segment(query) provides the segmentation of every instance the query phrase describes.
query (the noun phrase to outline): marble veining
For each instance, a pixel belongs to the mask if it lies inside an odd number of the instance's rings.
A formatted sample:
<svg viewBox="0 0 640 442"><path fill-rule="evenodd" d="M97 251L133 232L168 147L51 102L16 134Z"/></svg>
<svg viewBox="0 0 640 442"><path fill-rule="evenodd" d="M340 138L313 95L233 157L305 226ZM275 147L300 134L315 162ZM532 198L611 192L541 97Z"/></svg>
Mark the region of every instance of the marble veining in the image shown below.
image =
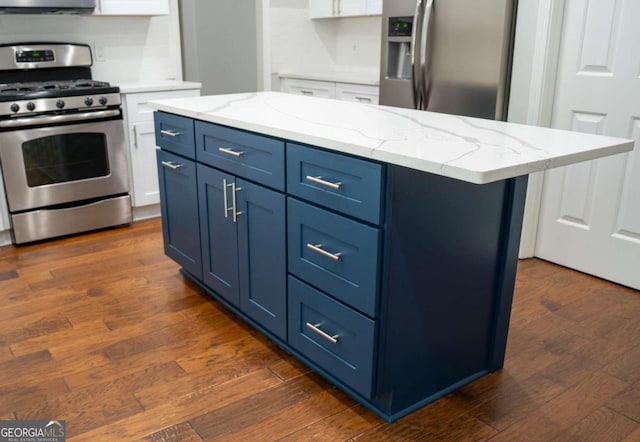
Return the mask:
<svg viewBox="0 0 640 442"><path fill-rule="evenodd" d="M625 152L634 149L632 140L444 114L272 92L209 96L160 100L148 103L152 107L163 111L337 151L480 184Z"/></svg>

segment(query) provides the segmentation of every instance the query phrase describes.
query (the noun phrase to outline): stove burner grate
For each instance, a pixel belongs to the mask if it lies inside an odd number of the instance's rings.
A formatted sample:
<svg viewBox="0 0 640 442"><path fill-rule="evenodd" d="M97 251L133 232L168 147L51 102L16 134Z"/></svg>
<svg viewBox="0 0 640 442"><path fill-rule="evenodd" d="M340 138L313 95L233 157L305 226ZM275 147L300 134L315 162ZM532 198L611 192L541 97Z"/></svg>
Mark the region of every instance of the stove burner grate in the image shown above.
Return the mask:
<svg viewBox="0 0 640 442"><path fill-rule="evenodd" d="M82 79L78 80L73 80L46 82L14 83L0 84L0 95L28 94L28 93L48 91L61 91L81 89L90 89L110 87L108 82L99 81L87 79Z"/></svg>

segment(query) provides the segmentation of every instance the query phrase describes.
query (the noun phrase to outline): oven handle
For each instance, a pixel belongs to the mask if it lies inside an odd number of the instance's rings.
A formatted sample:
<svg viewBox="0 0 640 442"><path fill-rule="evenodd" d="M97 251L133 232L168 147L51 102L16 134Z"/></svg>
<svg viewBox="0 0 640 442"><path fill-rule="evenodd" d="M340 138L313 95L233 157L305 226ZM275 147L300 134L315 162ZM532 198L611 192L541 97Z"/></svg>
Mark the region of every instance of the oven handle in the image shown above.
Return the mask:
<svg viewBox="0 0 640 442"><path fill-rule="evenodd" d="M14 128L30 126L50 124L72 122L83 122L89 120L93 120L119 116L121 111L118 109L112 109L108 110L72 114L52 115L48 115L7 120L0 121L0 128Z"/></svg>

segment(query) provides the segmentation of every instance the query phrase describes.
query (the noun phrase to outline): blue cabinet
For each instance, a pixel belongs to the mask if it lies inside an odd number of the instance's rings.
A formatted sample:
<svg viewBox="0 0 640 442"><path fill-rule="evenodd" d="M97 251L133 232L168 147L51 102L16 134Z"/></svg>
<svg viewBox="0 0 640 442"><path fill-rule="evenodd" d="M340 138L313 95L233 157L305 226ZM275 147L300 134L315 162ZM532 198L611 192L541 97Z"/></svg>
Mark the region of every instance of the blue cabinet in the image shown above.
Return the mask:
<svg viewBox="0 0 640 442"><path fill-rule="evenodd" d="M192 119L171 114L161 113L156 113L154 121L156 144L164 150L175 153L190 159L195 159L194 128L194 123Z"/></svg>
<svg viewBox="0 0 640 442"><path fill-rule="evenodd" d="M201 122L195 124L191 119L164 113L155 113L156 141L159 147L158 160L165 253L181 265L193 277L202 283L217 296L243 313L272 334L284 340L287 334L286 259L286 208L285 195L224 171L231 169L244 176L282 188L284 181L284 143ZM280 167L262 164L269 173L258 172L253 161L264 154L247 155L243 158L225 154L214 161L200 161L206 146L210 146L214 138L224 140L224 146L231 149L241 146L247 151L253 142L255 151L275 150L273 156L280 158ZM248 157L250 166L241 164ZM222 170L209 165L218 165ZM201 150L196 154L197 145ZM198 158L197 162L188 158Z"/></svg>
<svg viewBox="0 0 640 442"><path fill-rule="evenodd" d="M182 265L188 276L291 353L385 419L393 421L502 366L504 358L527 180L526 176L478 185L398 166L371 161L281 139L169 114L157 113L156 128L166 132L158 135L162 214L166 253Z"/></svg>
<svg viewBox="0 0 640 442"><path fill-rule="evenodd" d="M198 164L198 188L200 212L200 234L202 239L203 259L203 270L202 274L203 282L221 296L236 306L240 306L239 292L238 245L236 223L229 211L232 191L235 184L235 177L212 168Z"/></svg>
<svg viewBox="0 0 640 442"><path fill-rule="evenodd" d="M165 253L195 276L202 277L200 238L198 224L198 208L196 162L158 149L157 158L164 246Z"/></svg>
<svg viewBox="0 0 640 442"><path fill-rule="evenodd" d="M287 143L287 185L288 193L347 215L375 224L379 224L383 221L384 195L384 174L385 168L380 164L293 143Z"/></svg>
<svg viewBox="0 0 640 442"><path fill-rule="evenodd" d="M288 256L289 272L299 278L304 280L354 308L372 317L378 314L378 296L381 242L381 230L300 201L290 198L288 208Z"/></svg>
<svg viewBox="0 0 640 442"><path fill-rule="evenodd" d="M286 286L286 240L285 195L238 178L236 182L238 218L237 216L240 278L240 304L243 312L267 329L282 339L286 339L286 313L287 309Z"/></svg>
<svg viewBox="0 0 640 442"><path fill-rule="evenodd" d="M289 344L366 398L370 398L373 390L373 380L377 322L358 313L294 277L289 277Z"/></svg>
<svg viewBox="0 0 640 442"><path fill-rule="evenodd" d="M286 339L286 271L285 195L203 164L197 164L200 214L200 230L202 239L203 265L202 281L212 290L276 336Z"/></svg>
<svg viewBox="0 0 640 442"><path fill-rule="evenodd" d="M196 154L198 161L272 188L283 191L285 179L284 142L270 137L250 133L205 122L195 122Z"/></svg>

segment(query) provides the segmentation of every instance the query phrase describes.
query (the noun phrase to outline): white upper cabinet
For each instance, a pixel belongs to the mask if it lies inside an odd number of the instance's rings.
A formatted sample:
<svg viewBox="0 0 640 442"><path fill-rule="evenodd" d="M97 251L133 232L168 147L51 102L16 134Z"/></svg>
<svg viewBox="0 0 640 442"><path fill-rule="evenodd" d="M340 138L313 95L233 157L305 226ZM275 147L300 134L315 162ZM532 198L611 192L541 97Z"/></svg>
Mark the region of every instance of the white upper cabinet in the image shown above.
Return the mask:
<svg viewBox="0 0 640 442"><path fill-rule="evenodd" d="M149 16L154 15L168 15L169 11L169 0L98 0L98 5L95 11L94 15L145 15Z"/></svg>
<svg viewBox="0 0 640 442"><path fill-rule="evenodd" d="M324 18L345 17L371 15L379 15L382 11L382 0L309 0L309 14L310 18Z"/></svg>
<svg viewBox="0 0 640 442"><path fill-rule="evenodd" d="M335 0L309 0L309 14L310 18L320 18L333 17L335 14Z"/></svg>
<svg viewBox="0 0 640 442"><path fill-rule="evenodd" d="M381 15L382 13L382 0L367 0L367 15Z"/></svg>
<svg viewBox="0 0 640 442"><path fill-rule="evenodd" d="M366 1L360 0L335 0L337 12L336 16L341 17L363 15L367 14L366 13Z"/></svg>

